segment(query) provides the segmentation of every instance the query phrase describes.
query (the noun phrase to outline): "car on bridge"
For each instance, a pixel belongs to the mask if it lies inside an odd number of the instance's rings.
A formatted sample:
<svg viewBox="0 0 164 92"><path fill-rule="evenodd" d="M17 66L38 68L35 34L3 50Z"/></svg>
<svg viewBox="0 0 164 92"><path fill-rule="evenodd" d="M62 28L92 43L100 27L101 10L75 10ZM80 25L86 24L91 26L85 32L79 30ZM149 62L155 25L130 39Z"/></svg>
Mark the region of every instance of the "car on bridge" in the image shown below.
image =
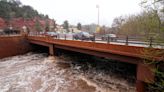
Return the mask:
<svg viewBox="0 0 164 92"><path fill-rule="evenodd" d="M117 37L116 34L105 34L107 35L103 35L102 38L103 41L107 41L109 37L110 42L111 41L117 41Z"/></svg>
<svg viewBox="0 0 164 92"><path fill-rule="evenodd" d="M46 36L57 38L58 37L58 33L54 32L46 32L45 35Z"/></svg>
<svg viewBox="0 0 164 92"><path fill-rule="evenodd" d="M79 33L74 33L73 35L73 39L78 40L89 40L94 41L94 36L90 34L87 32L77 32Z"/></svg>

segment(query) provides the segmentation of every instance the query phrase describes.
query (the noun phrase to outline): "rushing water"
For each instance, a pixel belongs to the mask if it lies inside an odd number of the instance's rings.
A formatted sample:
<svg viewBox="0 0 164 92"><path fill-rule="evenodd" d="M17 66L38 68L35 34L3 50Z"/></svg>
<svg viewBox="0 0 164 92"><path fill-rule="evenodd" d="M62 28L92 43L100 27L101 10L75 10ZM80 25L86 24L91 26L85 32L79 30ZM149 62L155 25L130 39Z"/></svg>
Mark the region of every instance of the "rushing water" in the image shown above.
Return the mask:
<svg viewBox="0 0 164 92"><path fill-rule="evenodd" d="M96 68L98 66L94 66L90 63L86 62L86 63L77 62L73 60L70 58L62 56L58 57L48 56L46 54L28 53L24 55L15 56L7 58L1 59L0 60L0 92L135 92L135 88L133 83L126 79L119 76L116 76L112 73Z"/></svg>

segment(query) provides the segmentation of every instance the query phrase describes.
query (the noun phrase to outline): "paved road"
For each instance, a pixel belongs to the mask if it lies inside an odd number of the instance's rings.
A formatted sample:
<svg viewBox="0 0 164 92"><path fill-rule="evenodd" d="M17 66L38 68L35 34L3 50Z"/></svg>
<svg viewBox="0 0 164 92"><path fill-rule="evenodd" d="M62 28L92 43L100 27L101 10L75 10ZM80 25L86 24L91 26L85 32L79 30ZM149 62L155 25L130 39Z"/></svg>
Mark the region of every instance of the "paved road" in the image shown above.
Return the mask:
<svg viewBox="0 0 164 92"><path fill-rule="evenodd" d="M149 47L150 46L149 42L135 41L128 41L128 46L134 46L145 47ZM64 41L66 36L66 40L73 40L73 36L72 35L74 34L69 33L71 34L62 34L58 35L61 37L58 39L63 39ZM109 44L113 44L122 45L126 45L126 40L119 40L115 41L109 42ZM107 41L103 41L99 38L96 38L96 41L94 42L99 43L107 43L108 45L108 42ZM164 48L164 46L158 45L151 45L155 48ZM92 42L94 41L82 40L88 42ZM75 40L78 41L82 41L80 40Z"/></svg>
<svg viewBox="0 0 164 92"><path fill-rule="evenodd" d="M112 41L108 43L107 41L102 41L101 38L97 38L97 36L94 42L99 43L113 44L122 45L126 45L126 40L123 40L119 39L116 41ZM133 41L129 40L128 42L128 46L132 46L145 47L149 47L150 45L150 43L149 42L137 41ZM66 40L64 39L69 40L73 40L73 34L72 33L64 34L61 33L57 36L60 38L53 38L55 39L59 39ZM164 48L164 45L154 44L151 46L154 48ZM94 41L82 40L88 42L92 42ZM78 41L83 41L81 40L75 40ZM39 35L42 36L44 35Z"/></svg>

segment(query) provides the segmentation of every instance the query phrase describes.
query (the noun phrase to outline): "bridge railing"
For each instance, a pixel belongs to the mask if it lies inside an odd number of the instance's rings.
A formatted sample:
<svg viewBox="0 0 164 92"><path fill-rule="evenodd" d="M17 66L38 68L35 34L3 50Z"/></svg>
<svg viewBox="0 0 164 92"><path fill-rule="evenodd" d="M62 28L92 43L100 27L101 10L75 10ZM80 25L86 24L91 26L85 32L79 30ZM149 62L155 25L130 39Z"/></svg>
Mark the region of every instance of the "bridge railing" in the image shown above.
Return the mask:
<svg viewBox="0 0 164 92"><path fill-rule="evenodd" d="M31 32L33 33L29 33L29 36L36 36L47 37L55 39L66 40L72 40L81 41L85 42L83 41L92 42L101 43L112 44L125 45L134 46L147 47L162 48L164 47L164 41L160 41L152 37L151 37L147 39L143 38L131 37L126 36L122 37L118 37L114 38L108 37L105 39L100 38L102 37L95 36L91 39L75 39L73 36L73 34L56 34L55 36L51 36L43 33L35 32Z"/></svg>
<svg viewBox="0 0 164 92"><path fill-rule="evenodd" d="M10 37L15 36L22 36L22 34L0 34L0 37L7 37L12 36Z"/></svg>
<svg viewBox="0 0 164 92"><path fill-rule="evenodd" d="M0 30L0 37L13 36L21 36L22 35L20 31L21 30L16 30L4 29L5 30Z"/></svg>

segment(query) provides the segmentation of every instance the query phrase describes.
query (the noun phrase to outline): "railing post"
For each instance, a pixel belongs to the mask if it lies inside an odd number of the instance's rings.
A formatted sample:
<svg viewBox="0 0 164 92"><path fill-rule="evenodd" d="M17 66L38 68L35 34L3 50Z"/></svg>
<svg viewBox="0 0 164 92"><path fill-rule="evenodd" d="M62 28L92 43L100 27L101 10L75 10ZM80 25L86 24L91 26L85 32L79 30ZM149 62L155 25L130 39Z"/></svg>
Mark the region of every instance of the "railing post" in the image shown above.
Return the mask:
<svg viewBox="0 0 164 92"><path fill-rule="evenodd" d="M84 36L82 34L81 41L85 40L84 39Z"/></svg>
<svg viewBox="0 0 164 92"><path fill-rule="evenodd" d="M149 42L149 47L152 47L153 39L153 37L150 37Z"/></svg>
<svg viewBox="0 0 164 92"><path fill-rule="evenodd" d="M95 42L95 33L93 36L93 40L92 38L93 42Z"/></svg>
<svg viewBox="0 0 164 92"><path fill-rule="evenodd" d="M107 40L108 45L110 42L110 37L108 35Z"/></svg>
<svg viewBox="0 0 164 92"><path fill-rule="evenodd" d="M57 38L60 39L60 35L58 34Z"/></svg>
<svg viewBox="0 0 164 92"><path fill-rule="evenodd" d="M129 40L128 36L126 36L126 45L128 45L128 40Z"/></svg>
<svg viewBox="0 0 164 92"><path fill-rule="evenodd" d="M72 34L72 40L74 40L74 36Z"/></svg>
<svg viewBox="0 0 164 92"><path fill-rule="evenodd" d="M65 37L65 41L66 39L66 33L64 37Z"/></svg>

